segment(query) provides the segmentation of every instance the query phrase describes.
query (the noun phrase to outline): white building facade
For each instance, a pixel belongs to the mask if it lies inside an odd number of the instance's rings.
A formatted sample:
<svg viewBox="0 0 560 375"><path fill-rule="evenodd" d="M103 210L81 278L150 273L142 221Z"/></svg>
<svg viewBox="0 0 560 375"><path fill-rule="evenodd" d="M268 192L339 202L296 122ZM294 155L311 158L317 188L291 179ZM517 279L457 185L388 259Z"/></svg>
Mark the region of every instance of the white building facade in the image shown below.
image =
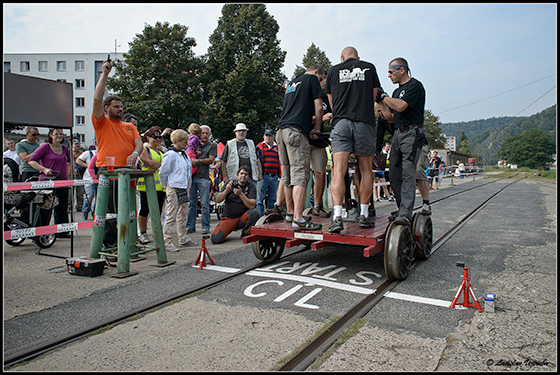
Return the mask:
<svg viewBox="0 0 560 375"><path fill-rule="evenodd" d="M28 54L7 53L3 55L4 61L4 72L66 82L73 84L73 107L74 117L73 132L74 138L79 140L83 148L87 148L91 145L96 145L95 134L92 123L93 100L95 87L101 75L103 61L107 59L109 53L56 53L50 54L46 53ZM110 53L111 59L123 59L123 53ZM114 75L114 68L109 75ZM105 96L110 93L106 89Z"/></svg>

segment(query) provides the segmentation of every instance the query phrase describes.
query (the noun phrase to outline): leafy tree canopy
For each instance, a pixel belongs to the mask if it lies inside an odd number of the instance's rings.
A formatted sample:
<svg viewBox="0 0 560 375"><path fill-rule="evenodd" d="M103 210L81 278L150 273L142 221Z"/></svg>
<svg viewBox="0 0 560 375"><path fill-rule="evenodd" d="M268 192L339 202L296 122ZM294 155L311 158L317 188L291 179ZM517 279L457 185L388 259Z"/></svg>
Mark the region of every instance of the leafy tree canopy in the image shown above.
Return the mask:
<svg viewBox="0 0 560 375"><path fill-rule="evenodd" d="M553 156L556 152L556 148L554 140L549 135L544 133L538 129L534 128L526 131L522 134L515 135L506 139L502 144L500 150L500 156L509 163L516 164L521 167L525 167L533 169L543 168L548 169L547 164L554 162Z"/></svg>
<svg viewBox="0 0 560 375"><path fill-rule="evenodd" d="M305 73L308 67L317 64L321 65L326 72L332 65L325 52L320 50L313 42L305 54L302 59L302 66L296 65L296 67L292 79L301 74Z"/></svg>
<svg viewBox="0 0 560 375"><path fill-rule="evenodd" d="M462 132L459 138L457 148L458 153L462 153L467 155L471 155L472 153L472 148L471 144L468 140L467 137L464 132Z"/></svg>
<svg viewBox="0 0 560 375"><path fill-rule="evenodd" d="M152 126L159 126L163 129L169 127L173 129L180 128L186 129L191 122L198 122L202 106L202 91L199 77L203 67L201 58L195 56L193 49L196 45L195 39L187 36L188 27L179 24L171 25L167 22L163 23L157 22L154 26L146 25L142 33L136 35L133 41L129 43L129 52L122 54L126 61L115 60L113 64L116 71L115 76L108 79L108 87L115 91L122 99L125 112L133 113L139 120L138 128L141 133Z"/></svg>
<svg viewBox="0 0 560 375"><path fill-rule="evenodd" d="M218 26L209 38L210 44L206 58L206 71L203 77L205 88L205 109L203 113L203 121L212 127L214 137L225 142L234 137L233 130L237 122L245 123L249 129L248 138L255 140L260 140L266 128L275 128L281 114L286 78L281 71L286 53L280 49L277 37L279 26L275 19L267 12L265 4L225 4L222 9L222 15L218 21Z"/></svg>

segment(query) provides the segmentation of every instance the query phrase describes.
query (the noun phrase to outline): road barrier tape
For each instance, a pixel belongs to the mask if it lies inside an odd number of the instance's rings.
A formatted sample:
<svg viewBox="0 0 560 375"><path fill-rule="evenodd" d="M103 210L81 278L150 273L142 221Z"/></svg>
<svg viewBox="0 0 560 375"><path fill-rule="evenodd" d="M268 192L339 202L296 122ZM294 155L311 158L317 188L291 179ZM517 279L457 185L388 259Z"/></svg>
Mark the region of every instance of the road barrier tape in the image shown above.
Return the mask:
<svg viewBox="0 0 560 375"><path fill-rule="evenodd" d="M44 235L68 232L82 229L93 228L93 220L88 222L82 222L66 223L62 224L45 226L30 228L26 228L16 229L8 231L4 231L4 240L12 240L22 238L26 238Z"/></svg>
<svg viewBox="0 0 560 375"><path fill-rule="evenodd" d="M42 235L75 231L77 230L91 228L95 225L104 226L107 219L117 219L117 214L108 213L105 218L95 216L93 221L68 223L30 228L21 228L8 231L4 231L4 240L12 240L22 238L27 238Z"/></svg>
<svg viewBox="0 0 560 375"><path fill-rule="evenodd" d="M97 178L92 180L53 180L43 181L21 182L3 183L3 191L5 192L9 191L32 190L40 190L58 188L64 187L81 186L92 184L99 183L103 186L103 178L100 182ZM131 189L136 187L136 179L131 179L130 185ZM118 180L118 178L111 178L111 180Z"/></svg>

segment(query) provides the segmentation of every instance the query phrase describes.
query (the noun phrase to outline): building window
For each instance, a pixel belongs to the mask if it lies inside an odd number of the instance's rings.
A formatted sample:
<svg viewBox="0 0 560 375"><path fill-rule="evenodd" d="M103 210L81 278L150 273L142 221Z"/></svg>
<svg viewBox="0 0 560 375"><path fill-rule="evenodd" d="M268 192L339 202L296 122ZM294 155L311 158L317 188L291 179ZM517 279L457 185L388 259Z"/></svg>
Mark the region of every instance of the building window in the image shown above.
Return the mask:
<svg viewBox="0 0 560 375"><path fill-rule="evenodd" d="M75 61L75 70L78 71L84 71L85 69L85 61Z"/></svg>
<svg viewBox="0 0 560 375"><path fill-rule="evenodd" d="M76 107L85 107L85 98L76 98Z"/></svg>
<svg viewBox="0 0 560 375"><path fill-rule="evenodd" d="M66 71L66 61L57 61L57 71Z"/></svg>
<svg viewBox="0 0 560 375"><path fill-rule="evenodd" d="M20 71L24 72L25 71L29 71L30 69L30 62L28 61L21 61L20 64Z"/></svg>
<svg viewBox="0 0 560 375"><path fill-rule="evenodd" d="M85 125L85 116L76 116L76 125Z"/></svg>
<svg viewBox="0 0 560 375"><path fill-rule="evenodd" d="M11 72L11 63L9 62L4 62L4 72Z"/></svg>
<svg viewBox="0 0 560 375"><path fill-rule="evenodd" d="M38 64L38 70L41 71L48 71L48 62L46 61L39 61Z"/></svg>
<svg viewBox="0 0 560 375"><path fill-rule="evenodd" d="M78 89L84 89L85 87L85 80L83 79L76 79L75 82L75 88Z"/></svg>

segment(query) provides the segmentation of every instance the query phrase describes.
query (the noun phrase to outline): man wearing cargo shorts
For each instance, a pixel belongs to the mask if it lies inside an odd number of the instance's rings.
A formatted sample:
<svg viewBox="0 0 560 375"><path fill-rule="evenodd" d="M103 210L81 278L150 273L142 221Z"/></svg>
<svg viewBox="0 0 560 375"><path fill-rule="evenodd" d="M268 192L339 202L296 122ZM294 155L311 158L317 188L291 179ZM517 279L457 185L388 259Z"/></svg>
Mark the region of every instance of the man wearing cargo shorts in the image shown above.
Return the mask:
<svg viewBox="0 0 560 375"><path fill-rule="evenodd" d="M338 233L344 229L342 218L342 206L345 193L344 177L347 171L349 158L352 153L357 157L361 173L360 188L360 205L359 228L370 228L374 226L374 222L369 215L369 204L373 189L373 177L372 168L376 142L376 135L374 109L374 100L380 85L378 76L374 65L365 61L360 61L356 49L352 47L346 47L341 54L341 63L330 68L327 74L326 90L333 113L333 128L331 132L333 160L333 172L331 186L334 210L329 232Z"/></svg>
<svg viewBox="0 0 560 375"><path fill-rule="evenodd" d="M292 221L292 227L295 231L308 230L320 230L322 225L306 220L303 216L303 211L307 186L310 176L310 150L309 139L317 139L323 118L322 93L320 82L325 74L324 69L319 64L310 66L305 73L297 77L289 83L286 90L281 118L277 126L276 141L278 145L278 150L282 176L280 183L284 188L287 210L286 221ZM315 115L315 126L311 127L313 115ZM280 205L275 205L276 209Z"/></svg>
<svg viewBox="0 0 560 375"><path fill-rule="evenodd" d="M390 181L398 208L398 215L391 215L388 220L394 220L396 224L410 225L415 198L417 165L422 146L427 142L423 126L425 99L425 91L421 82L409 76L409 69L407 61L402 58L395 58L389 64L388 75L392 82L399 85L390 98L386 93L381 93L381 110L388 121L394 122L395 126L391 147L390 168Z"/></svg>

